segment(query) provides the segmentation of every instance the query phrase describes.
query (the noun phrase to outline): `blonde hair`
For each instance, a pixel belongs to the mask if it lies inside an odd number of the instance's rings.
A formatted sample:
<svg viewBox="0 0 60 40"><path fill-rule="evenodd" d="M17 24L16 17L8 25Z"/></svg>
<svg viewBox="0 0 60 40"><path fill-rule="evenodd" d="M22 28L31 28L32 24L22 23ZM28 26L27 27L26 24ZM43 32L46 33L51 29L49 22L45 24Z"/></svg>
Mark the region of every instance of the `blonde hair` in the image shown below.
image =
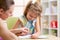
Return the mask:
<svg viewBox="0 0 60 40"><path fill-rule="evenodd" d="M33 11L39 15L41 14L42 10L42 9L41 5L36 2L34 3L33 4L31 0L27 5L24 12L24 16L26 16L28 11L31 10L29 11Z"/></svg>

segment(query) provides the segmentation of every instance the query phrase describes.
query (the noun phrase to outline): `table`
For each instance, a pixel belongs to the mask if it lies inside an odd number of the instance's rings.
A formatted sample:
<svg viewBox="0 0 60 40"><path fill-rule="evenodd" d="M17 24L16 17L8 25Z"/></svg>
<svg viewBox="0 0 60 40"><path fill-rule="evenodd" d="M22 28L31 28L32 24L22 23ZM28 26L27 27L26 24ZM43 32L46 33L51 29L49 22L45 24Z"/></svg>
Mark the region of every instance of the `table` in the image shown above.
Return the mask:
<svg viewBox="0 0 60 40"><path fill-rule="evenodd" d="M60 38L57 37L52 35L48 35L48 38L44 39L24 39L18 38L18 40L58 40L59 39L60 40Z"/></svg>

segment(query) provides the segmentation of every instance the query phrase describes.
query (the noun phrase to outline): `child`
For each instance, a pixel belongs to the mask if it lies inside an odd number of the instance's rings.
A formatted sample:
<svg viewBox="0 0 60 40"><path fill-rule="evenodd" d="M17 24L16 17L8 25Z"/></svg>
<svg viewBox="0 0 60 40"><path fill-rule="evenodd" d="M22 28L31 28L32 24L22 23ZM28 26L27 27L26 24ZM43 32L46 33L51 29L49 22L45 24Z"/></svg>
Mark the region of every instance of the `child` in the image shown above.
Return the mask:
<svg viewBox="0 0 60 40"><path fill-rule="evenodd" d="M41 6L36 2L34 3L33 4L31 0L26 7L25 12L24 10L24 15L21 17L20 18L17 23L16 24L14 28L17 28L17 25L19 25L19 21L20 19L20 25L23 24L22 27L26 27L29 28L29 32L27 33L31 34L31 38L38 38L38 37L40 34L40 25L39 21L41 20L39 20L42 10ZM25 35L26 35L26 34L22 32L21 34L22 36Z"/></svg>
<svg viewBox="0 0 60 40"><path fill-rule="evenodd" d="M26 32L26 30L23 30L27 28L17 29L8 30L6 20L9 16L12 16L12 11L14 7L14 3L13 0L0 0L0 37L1 35L0 39L2 40L3 37L3 40L18 40L17 36L14 34L12 33L20 33L21 31ZM11 32L10 33L10 31L11 31ZM2 38L1 39L1 37L2 37Z"/></svg>

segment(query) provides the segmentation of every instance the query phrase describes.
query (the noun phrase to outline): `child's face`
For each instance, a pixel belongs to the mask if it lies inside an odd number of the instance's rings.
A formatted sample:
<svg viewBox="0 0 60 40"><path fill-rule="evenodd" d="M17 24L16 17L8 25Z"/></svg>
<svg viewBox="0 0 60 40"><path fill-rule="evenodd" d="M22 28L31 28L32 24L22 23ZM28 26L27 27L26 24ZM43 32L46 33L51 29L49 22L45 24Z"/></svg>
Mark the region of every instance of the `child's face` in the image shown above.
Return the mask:
<svg viewBox="0 0 60 40"><path fill-rule="evenodd" d="M12 16L13 7L15 7L13 5L11 6L10 7L8 10L4 11L1 12L1 18L4 19L9 18L7 17Z"/></svg>
<svg viewBox="0 0 60 40"><path fill-rule="evenodd" d="M36 19L37 15L38 14L32 11L28 11L27 14L27 16L26 16L28 20L32 20Z"/></svg>

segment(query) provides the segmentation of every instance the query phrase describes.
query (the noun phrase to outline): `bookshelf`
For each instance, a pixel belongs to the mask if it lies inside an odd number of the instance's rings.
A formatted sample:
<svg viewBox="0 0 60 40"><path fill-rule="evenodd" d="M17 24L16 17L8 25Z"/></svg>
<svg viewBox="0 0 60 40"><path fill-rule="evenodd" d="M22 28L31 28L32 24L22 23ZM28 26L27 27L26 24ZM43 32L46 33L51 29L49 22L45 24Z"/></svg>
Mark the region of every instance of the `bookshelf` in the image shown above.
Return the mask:
<svg viewBox="0 0 60 40"><path fill-rule="evenodd" d="M41 34L46 35L52 35L58 37L59 35L59 24L58 26L59 22L59 18L58 5L58 0L41 0L41 4L43 9L42 8L43 11L41 15Z"/></svg>
<svg viewBox="0 0 60 40"><path fill-rule="evenodd" d="M59 27L58 32L59 30L58 35L60 38L60 0L58 0L58 9L57 7L58 11L59 14L58 15L59 21L58 19L59 23L58 25Z"/></svg>

